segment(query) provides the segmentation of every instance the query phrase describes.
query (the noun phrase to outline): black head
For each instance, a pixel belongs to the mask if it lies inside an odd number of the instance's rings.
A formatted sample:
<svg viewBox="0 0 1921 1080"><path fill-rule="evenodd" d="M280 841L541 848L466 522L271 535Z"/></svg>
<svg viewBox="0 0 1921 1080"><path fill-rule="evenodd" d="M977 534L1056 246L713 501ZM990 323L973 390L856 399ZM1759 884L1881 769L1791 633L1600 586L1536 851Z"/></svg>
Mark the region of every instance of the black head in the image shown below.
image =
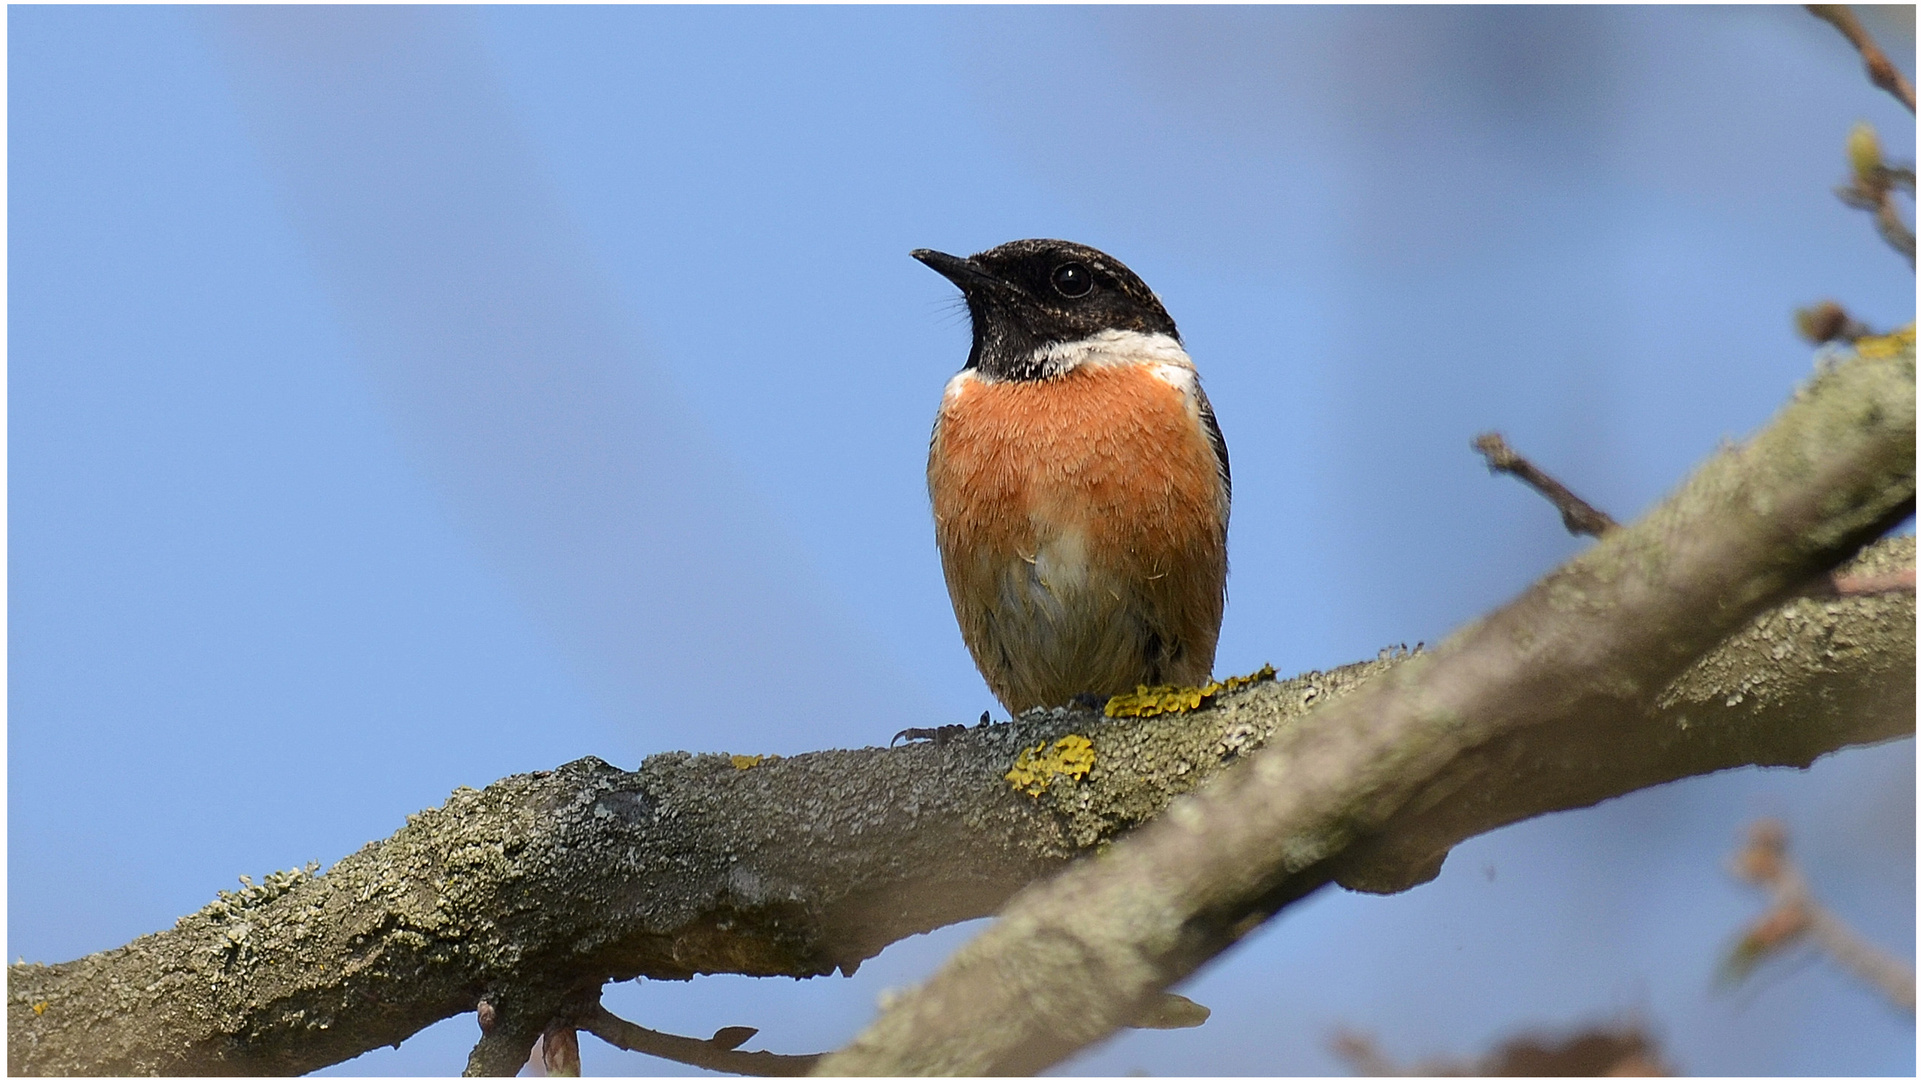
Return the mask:
<svg viewBox="0 0 1921 1080"><path fill-rule="evenodd" d="M973 345L966 365L1002 379L1037 379L1052 373L1045 361L1047 347L1078 342L1110 329L1179 337L1174 323L1152 291L1125 264L1093 248L1061 240L1029 239L1009 242L966 259L922 248L911 255L954 282L964 293L972 321Z"/></svg>

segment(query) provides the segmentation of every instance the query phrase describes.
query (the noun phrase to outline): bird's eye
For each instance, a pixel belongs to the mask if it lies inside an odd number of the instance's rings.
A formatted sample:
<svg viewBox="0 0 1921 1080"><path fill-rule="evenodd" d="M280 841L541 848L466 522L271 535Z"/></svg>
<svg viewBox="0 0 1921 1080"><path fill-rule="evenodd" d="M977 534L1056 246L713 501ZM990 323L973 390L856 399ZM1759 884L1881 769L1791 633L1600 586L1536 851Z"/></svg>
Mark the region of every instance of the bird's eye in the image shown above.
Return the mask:
<svg viewBox="0 0 1921 1080"><path fill-rule="evenodd" d="M1086 265L1076 262L1070 262L1058 267L1053 273L1051 279L1052 285L1059 294L1068 298L1078 298L1086 295L1091 291L1093 284L1093 276Z"/></svg>

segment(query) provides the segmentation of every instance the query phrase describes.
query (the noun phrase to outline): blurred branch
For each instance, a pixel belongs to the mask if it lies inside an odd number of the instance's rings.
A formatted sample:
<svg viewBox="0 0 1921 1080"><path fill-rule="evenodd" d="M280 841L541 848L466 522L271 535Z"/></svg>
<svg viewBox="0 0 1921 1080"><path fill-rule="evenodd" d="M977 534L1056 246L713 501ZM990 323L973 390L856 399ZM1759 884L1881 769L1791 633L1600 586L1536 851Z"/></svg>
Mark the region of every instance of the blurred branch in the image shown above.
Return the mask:
<svg viewBox="0 0 1921 1080"><path fill-rule="evenodd" d="M1915 192L1915 175L1912 168L1890 166L1883 161L1878 138L1872 128L1864 123L1857 123L1851 131L1846 145L1852 174L1851 184L1835 189L1835 194L1847 205L1870 212L1883 239L1914 266L1916 257L1914 232L1901 217L1894 196L1896 190L1906 192L1911 201Z"/></svg>
<svg viewBox="0 0 1921 1080"><path fill-rule="evenodd" d="M1836 301L1826 300L1796 311L1795 316L1796 329L1805 340L1816 346L1836 341L1850 345L1861 338L1873 335L1873 329L1855 318Z"/></svg>
<svg viewBox="0 0 1921 1080"><path fill-rule="evenodd" d="M591 758L456 794L320 874L289 871L220 898L160 933L67 963L8 968L9 1070L26 1074L294 1074L342 1061L464 1011L477 1011L483 1035L468 1064L472 1073L512 1074L556 1018L600 1035L627 1031L584 1012L606 980L729 972L803 977L852 970L895 939L997 911L1018 891L1142 824L1269 742L1293 749L1301 736L1371 738L1371 720L1331 729L1326 718L1435 670L1431 657L1398 655L1255 685L1194 714L1115 720L1064 708L961 733L942 743L773 757L662 754L629 773ZM1914 731L1914 595L1901 593L1788 600L1754 619L1648 701L1574 681L1567 692L1599 694L1606 707L1500 738L1444 760L1414 756L1360 766L1363 778L1391 778L1414 794L1353 818L1354 838L1295 835L1287 845L1305 864L1262 901L1274 907L1332 880L1374 889L1404 888L1433 876L1452 843L1527 816L1581 805L1681 776L1752 764L1806 765L1821 754ZM1803 397L1836 425L1806 439L1810 483L1825 484L1828 505L1871 516L1871 500L1852 477L1813 467L1913 411L1912 352L1865 370L1846 365L1823 375ZM1081 781L1059 780L1037 798L1015 791L1004 777L1021 752L1074 733L1091 740L1096 765ZM1831 521L1783 529L1776 540L1797 546L1775 576L1788 578L1849 548L1864 530ZM1719 604L1711 625L1736 626L1772 593L1677 581L1682 597ZM1873 371L1902 384L1894 402L1872 397L1880 419L1832 408L1837 383L1865 394ZM1684 664L1704 631L1632 618L1618 613ZM1892 538L1870 548L1859 569L1871 574L1913 564L1913 538ZM1708 467L1725 481L1775 460L1764 438ZM1139 1021L1152 995L1131 992L1121 967L1113 983L1128 1001L1101 1007L1110 1022ZM751 708L758 688L714 687L714 709ZM1722 561L1675 532L1658 551ZM1559 716L1552 682L1533 698L1534 717ZM1619 552L1628 528L1588 553ZM1582 601L1605 621L1604 595ZM1776 516L1801 504L1773 499Z"/></svg>
<svg viewBox="0 0 1921 1080"><path fill-rule="evenodd" d="M1366 1034L1348 1031L1337 1032L1329 1048L1346 1062L1352 1072L1362 1077L1477 1076L1657 1077L1674 1074L1664 1062L1654 1039L1637 1023L1594 1027L1563 1036L1528 1034L1504 1041L1485 1057L1471 1060L1427 1059L1405 1070L1395 1065Z"/></svg>
<svg viewBox="0 0 1921 1080"><path fill-rule="evenodd" d="M1014 899L990 928L956 952L933 978L893 1002L865 1032L820 1065L824 1074L974 1075L1040 1071L1110 1034L1149 995L1164 991L1328 878L1352 881L1347 860L1364 851L1362 883L1402 887L1438 872L1438 860L1415 871L1372 838L1394 836L1404 814L1418 822L1440 804L1472 805L1483 797L1474 787L1508 788L1513 768L1488 768L1490 755L1521 744L1565 761L1559 748L1573 749L1580 775L1611 771L1626 754L1610 734L1634 726L1665 687L1725 638L1912 512L1915 492L1915 358L1911 346L1899 355L1854 358L1820 373L1750 442L1712 457L1650 515L1609 535L1507 605L1277 733L1255 757L1141 830ZM1913 693L1911 645L1898 663ZM1730 707L1746 692L1723 684Z"/></svg>
<svg viewBox="0 0 1921 1080"><path fill-rule="evenodd" d="M1343 1029L1337 1031L1329 1041L1329 1050L1342 1060L1355 1075L1365 1077L1394 1077L1414 1074L1406 1073L1382 1052L1371 1036L1361 1032ZM1433 1075L1441 1075L1437 1069Z"/></svg>
<svg viewBox="0 0 1921 1080"><path fill-rule="evenodd" d="M1594 507L1510 448L1499 433L1489 432L1476 437L1473 447L1484 456L1491 471L1511 474L1545 497L1560 511L1565 528L1572 534L1598 537L1619 526L1610 516Z"/></svg>
<svg viewBox="0 0 1921 1080"><path fill-rule="evenodd" d="M1916 588L1916 572L1913 567L1877 574L1836 575L1831 582L1836 595L1864 595L1905 590L1912 591Z"/></svg>
<svg viewBox="0 0 1921 1080"><path fill-rule="evenodd" d="M1842 598L1803 595L1749 622L1662 689L1644 714L1615 714L1599 709L1582 720L1525 728L1464 754L1374 836L1356 845L1342 860L1340 882L1351 888L1385 893L1409 886L1408 870L1423 866L1430 877L1451 846L1491 828L1557 810L1590 805L1621 793L1730 766L1744 757L1758 764L1807 765L1844 729L1852 729L1869 712L1913 707L1914 638L1912 628L1888 636L1837 614L1871 595L1893 618L1914 610L1914 594L1897 592ZM1894 537L1873 545L1834 578L1881 577L1915 565L1915 539ZM1881 738L1913 733L1913 716L1897 725L1890 711ZM1828 666L1845 654L1879 658L1844 672ZM1606 755L1607 767L1596 768L1596 755Z"/></svg>
<svg viewBox="0 0 1921 1080"><path fill-rule="evenodd" d="M1725 965L1729 976L1739 981L1760 961L1799 941L1806 939L1911 1015L1916 1009L1915 969L1887 954L1856 934L1845 922L1814 900L1803 876L1787 855L1787 831L1780 822L1764 818L1751 826L1747 843L1731 864L1735 875L1768 891L1773 907L1743 931Z"/></svg>
<svg viewBox="0 0 1921 1080"><path fill-rule="evenodd" d="M1825 4L1808 4L1807 10L1832 25L1843 34L1861 55L1868 75L1874 84L1894 96L1913 114L1916 108L1913 86L1878 46L1847 5Z"/></svg>
<svg viewBox="0 0 1921 1080"><path fill-rule="evenodd" d="M578 1032L572 1023L555 1023L549 1025L537 1043L537 1059L541 1066L539 1074L550 1077L578 1077L582 1075L578 1036Z"/></svg>

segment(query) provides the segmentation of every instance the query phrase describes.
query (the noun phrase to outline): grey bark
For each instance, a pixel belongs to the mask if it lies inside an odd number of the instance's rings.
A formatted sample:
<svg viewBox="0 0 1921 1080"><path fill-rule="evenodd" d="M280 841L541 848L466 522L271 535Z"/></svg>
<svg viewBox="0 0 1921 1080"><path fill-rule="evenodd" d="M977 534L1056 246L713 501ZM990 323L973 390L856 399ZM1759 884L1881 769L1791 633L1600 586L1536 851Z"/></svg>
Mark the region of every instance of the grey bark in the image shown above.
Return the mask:
<svg viewBox="0 0 1921 1080"><path fill-rule="evenodd" d="M41 1074L302 1072L348 1058L493 998L523 1021L495 1020L494 1072L517 1069L559 995L514 990L626 977L685 978L700 972L806 975L848 968L905 935L992 912L1018 888L1159 813L1174 796L1198 787L1309 709L1402 663L1394 656L1254 687L1210 709L1180 717L1111 721L1067 711L971 731L944 745L813 753L737 770L728 758L661 755L631 774L589 759L456 795L321 875L291 874L213 903L165 932L63 965L16 965L9 970L9 1071ZM1635 750L1596 758L1574 743L1465 757L1462 783L1433 782L1455 793L1388 830L1347 867L1352 883L1378 889L1422 879L1457 840L1545 810L1577 806L1678 776L1749 764L1805 765L1824 752L1913 733L1914 600L1911 593L1824 600L1802 597L1768 613L1677 680L1659 703L1595 737L1631 741ZM1097 767L1083 783L1057 785L1038 800L1016 792L1001 778L1021 749L1079 731L1093 738ZM1914 564L1912 537L1870 548L1864 568Z"/></svg>
<svg viewBox="0 0 1921 1080"><path fill-rule="evenodd" d="M1142 823L1278 735L1285 738L1306 711L1410 666L1402 655L1255 686L1192 715L1114 721L1063 709L968 732L941 744L815 753L755 763L714 755L660 754L630 773L590 758L455 795L319 875L293 870L219 899L165 931L67 963L8 968L9 1071L34 1074L292 1074L344 1060L487 1001L491 1028L469 1063L474 1072L511 1073L551 1017L583 1006L606 980L727 972L805 976L850 970L898 938L997 911L1017 891ZM1790 600L1732 637L1658 695L1619 703L1605 718L1539 743L1491 741L1427 773L1363 844L1315 844L1281 891L1298 896L1334 877L1369 888L1399 888L1426 879L1457 840L1539 812L1584 804L1684 775L1747 764L1805 764L1821 753L1913 732L1914 602L1910 594ZM1016 792L1003 777L1021 750L1073 733L1092 739L1096 766L1083 781L1059 780L1040 798ZM1912 566L1913 541L1883 541L1868 558ZM1836 551L1859 539L1863 526L1824 532L1818 551ZM1912 491L1912 356L1907 361L1908 489Z"/></svg>
<svg viewBox="0 0 1921 1080"><path fill-rule="evenodd" d="M1368 842L1401 817L1427 823L1430 840L1456 832L1485 789L1508 784L1502 752L1533 746L1587 798L1598 792L1591 776L1617 768L1621 744L1608 732L1663 699L1661 692L1724 638L1833 568L1913 510L1915 490L1915 360L1911 345L1857 356L1817 375L1752 441L1716 454L1648 516L1609 535L1498 611L1456 632L1431 655L1415 658L1278 732L1260 753L1096 860L1085 861L1015 899L989 929L963 947L927 983L896 999L853 1042L821 1063L820 1074L965 1075L1035 1072L1110 1034L1140 1005L1217 955L1286 904L1354 864L1358 882L1395 888L1426 876L1388 842ZM1684 688L1668 699L1691 722L1674 736L1686 742L1694 717ZM1727 701L1744 702L1746 686L1722 686ZM1911 650L1902 678L1914 678Z"/></svg>

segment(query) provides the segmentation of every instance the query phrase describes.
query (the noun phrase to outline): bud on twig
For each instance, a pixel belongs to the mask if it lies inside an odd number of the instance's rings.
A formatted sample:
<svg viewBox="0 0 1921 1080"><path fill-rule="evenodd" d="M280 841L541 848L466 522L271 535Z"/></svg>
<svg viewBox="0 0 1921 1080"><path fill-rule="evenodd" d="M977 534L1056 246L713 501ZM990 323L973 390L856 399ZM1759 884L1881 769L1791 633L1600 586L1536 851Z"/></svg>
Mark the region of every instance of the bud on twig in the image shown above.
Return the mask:
<svg viewBox="0 0 1921 1080"><path fill-rule="evenodd" d="M1863 121L1858 121L1849 132L1846 145L1848 159L1857 182L1864 186L1876 185L1883 182L1881 175L1884 168L1878 137L1872 126Z"/></svg>

